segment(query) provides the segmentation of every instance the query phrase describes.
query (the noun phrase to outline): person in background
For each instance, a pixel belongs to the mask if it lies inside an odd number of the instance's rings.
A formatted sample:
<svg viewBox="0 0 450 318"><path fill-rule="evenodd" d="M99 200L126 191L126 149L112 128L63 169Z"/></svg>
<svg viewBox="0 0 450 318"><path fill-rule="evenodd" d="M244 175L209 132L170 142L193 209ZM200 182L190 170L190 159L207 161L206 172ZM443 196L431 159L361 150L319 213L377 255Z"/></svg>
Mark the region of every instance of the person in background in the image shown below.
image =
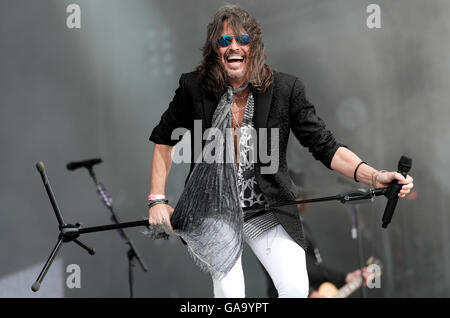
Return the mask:
<svg viewBox="0 0 450 318"><path fill-rule="evenodd" d="M338 289L351 282L355 282L361 277L361 273L360 269L347 273L343 272L325 264L321 255L317 244L314 238L313 231L307 222L302 217L303 232L305 236L306 252L306 263L309 282L309 298L321 298L325 296L318 292L319 287L325 282L329 282L336 286ZM305 188L304 173L299 172L299 173L289 170L289 173L297 188L297 199L300 200L307 199L310 194ZM274 285L269 275L262 265L263 271L266 279L267 287L266 293L269 298L277 298L278 296L277 290ZM301 204L297 206L297 208L300 215L307 209L307 204ZM366 281L368 278L369 274L366 267L363 270L363 275Z"/></svg>

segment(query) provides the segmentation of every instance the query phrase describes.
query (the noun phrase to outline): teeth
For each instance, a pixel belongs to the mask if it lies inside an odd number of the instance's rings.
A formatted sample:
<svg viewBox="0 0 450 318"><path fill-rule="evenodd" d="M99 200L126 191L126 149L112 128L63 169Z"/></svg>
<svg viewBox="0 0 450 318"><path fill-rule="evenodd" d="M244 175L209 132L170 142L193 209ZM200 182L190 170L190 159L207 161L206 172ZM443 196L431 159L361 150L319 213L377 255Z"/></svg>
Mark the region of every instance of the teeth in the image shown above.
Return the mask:
<svg viewBox="0 0 450 318"><path fill-rule="evenodd" d="M244 59L244 57L238 56L232 56L226 59L228 60L226 61L230 62L237 61L241 61L241 63Z"/></svg>

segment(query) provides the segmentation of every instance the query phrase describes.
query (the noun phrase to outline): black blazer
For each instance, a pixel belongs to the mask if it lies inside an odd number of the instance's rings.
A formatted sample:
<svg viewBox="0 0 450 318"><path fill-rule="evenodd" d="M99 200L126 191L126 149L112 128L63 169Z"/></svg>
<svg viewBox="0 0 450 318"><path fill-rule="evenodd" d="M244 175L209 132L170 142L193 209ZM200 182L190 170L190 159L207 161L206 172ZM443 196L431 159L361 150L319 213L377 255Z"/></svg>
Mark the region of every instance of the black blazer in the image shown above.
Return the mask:
<svg viewBox="0 0 450 318"><path fill-rule="evenodd" d="M255 98L254 115L254 124L259 141L259 128L268 127L267 150L271 150L271 143L270 128L279 128L279 154L278 171L273 174L261 174L261 167L270 163L262 164L258 154L255 166L255 178L268 203L283 200L290 200L296 198L295 186L289 175L286 159L286 151L290 129L303 147L307 147L314 157L330 169L331 160L339 146L331 132L327 130L323 121L316 114L314 106L307 101L303 84L297 77L274 71L274 83L262 94L253 93ZM159 123L152 131L150 138L155 144L175 145L179 140L171 140L171 132L178 127L183 127L192 131L194 119L201 120L203 131L211 126L212 116L219 100L203 89L200 84L200 74L196 72L182 74L174 97L168 108L163 114ZM301 221L295 205L274 209L274 214L288 234L301 246L305 249L305 243ZM188 178L194 165L194 160L202 149L193 149L193 142L194 134L191 132L191 167Z"/></svg>

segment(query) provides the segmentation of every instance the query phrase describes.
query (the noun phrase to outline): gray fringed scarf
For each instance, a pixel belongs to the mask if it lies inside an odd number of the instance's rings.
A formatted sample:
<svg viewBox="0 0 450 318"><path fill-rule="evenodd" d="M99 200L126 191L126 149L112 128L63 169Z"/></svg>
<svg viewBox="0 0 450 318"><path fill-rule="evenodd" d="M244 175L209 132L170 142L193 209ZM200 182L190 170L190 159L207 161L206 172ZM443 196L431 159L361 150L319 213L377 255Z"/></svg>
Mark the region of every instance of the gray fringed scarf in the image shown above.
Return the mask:
<svg viewBox="0 0 450 318"><path fill-rule="evenodd" d="M218 138L213 132L209 134L203 149L202 157L211 156L212 149L215 157L225 159L210 163L200 162L195 164L184 190L174 210L171 220L175 234L183 238L187 243L189 252L201 269L210 273L213 278L221 278L230 271L242 253L243 245L243 213L240 205L237 181L237 172L233 138L226 132L231 130L231 119L230 110L234 100L234 95L248 87L247 83L234 91L230 86L220 99L212 119L212 128L219 130L224 138Z"/></svg>

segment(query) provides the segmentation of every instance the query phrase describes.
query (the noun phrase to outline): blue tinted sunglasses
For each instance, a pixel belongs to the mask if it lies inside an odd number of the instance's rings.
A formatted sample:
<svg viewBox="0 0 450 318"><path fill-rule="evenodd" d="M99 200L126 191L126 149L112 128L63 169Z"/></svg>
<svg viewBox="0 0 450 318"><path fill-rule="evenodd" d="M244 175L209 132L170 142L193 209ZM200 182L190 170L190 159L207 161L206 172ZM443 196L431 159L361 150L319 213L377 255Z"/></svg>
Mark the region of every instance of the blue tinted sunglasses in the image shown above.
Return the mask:
<svg viewBox="0 0 450 318"><path fill-rule="evenodd" d="M230 45L231 45L233 37L232 36L222 36L217 40L217 44L222 47L227 47ZM250 36L247 34L242 34L234 37L235 38L237 43L241 45L248 45L250 42Z"/></svg>

